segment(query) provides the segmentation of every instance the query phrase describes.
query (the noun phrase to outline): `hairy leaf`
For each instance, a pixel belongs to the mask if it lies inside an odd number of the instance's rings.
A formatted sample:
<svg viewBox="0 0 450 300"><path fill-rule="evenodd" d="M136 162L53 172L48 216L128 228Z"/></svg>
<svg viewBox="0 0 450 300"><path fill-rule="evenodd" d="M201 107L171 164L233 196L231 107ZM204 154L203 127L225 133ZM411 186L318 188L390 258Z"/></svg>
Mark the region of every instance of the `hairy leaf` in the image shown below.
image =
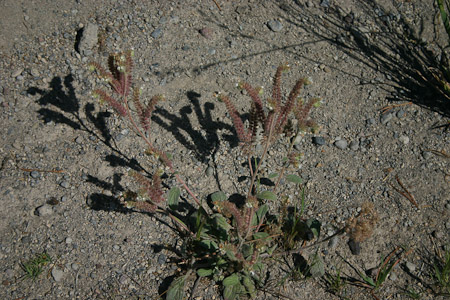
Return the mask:
<svg viewBox="0 0 450 300"><path fill-rule="evenodd" d="M183 300L184 296L184 289L186 276L181 276L174 280L169 287L167 294L166 299L171 300Z"/></svg>
<svg viewBox="0 0 450 300"><path fill-rule="evenodd" d="M286 176L286 180L293 183L297 184L301 184L302 182L302 178L297 175L291 174L290 174Z"/></svg>
<svg viewBox="0 0 450 300"><path fill-rule="evenodd" d="M245 286L247 293L251 296L249 297L254 298L256 295L256 289L253 280L248 276L244 276L243 279L243 285Z"/></svg>
<svg viewBox="0 0 450 300"><path fill-rule="evenodd" d="M310 256L311 264L311 266L309 271L312 277L316 278L321 277L325 274L325 270L324 263L321 256L317 253L315 254L313 254L311 258Z"/></svg>
<svg viewBox="0 0 450 300"><path fill-rule="evenodd" d="M175 209L178 207L179 200L180 194L180 189L177 187L172 187L169 192L168 197L168 204L170 208Z"/></svg>
<svg viewBox="0 0 450 300"><path fill-rule="evenodd" d="M206 269L202 268L197 270L197 275L200 277L205 277L209 276L213 274L213 269Z"/></svg>
<svg viewBox="0 0 450 300"><path fill-rule="evenodd" d="M256 213L258 224L262 221L269 209L268 205L264 204L265 205L260 206Z"/></svg>
<svg viewBox="0 0 450 300"><path fill-rule="evenodd" d="M211 195L211 199L213 203L215 202L226 201L227 199L227 198L226 194L222 191L218 191L216 192Z"/></svg>
<svg viewBox="0 0 450 300"><path fill-rule="evenodd" d="M279 174L275 172L276 173L272 173L268 175L268 179L269 177L270 179L278 177Z"/></svg>
<svg viewBox="0 0 450 300"><path fill-rule="evenodd" d="M266 200L276 201L277 199L277 198L276 194L270 191L263 191L259 193L255 196L259 199Z"/></svg>
<svg viewBox="0 0 450 300"><path fill-rule="evenodd" d="M225 278L222 282L222 283L225 287L232 286L239 284L240 279L238 274L234 273L233 274Z"/></svg>
<svg viewBox="0 0 450 300"><path fill-rule="evenodd" d="M308 227L313 233L316 238L317 238L320 236L320 232L321 224L318 220L311 218L306 221L306 224Z"/></svg>

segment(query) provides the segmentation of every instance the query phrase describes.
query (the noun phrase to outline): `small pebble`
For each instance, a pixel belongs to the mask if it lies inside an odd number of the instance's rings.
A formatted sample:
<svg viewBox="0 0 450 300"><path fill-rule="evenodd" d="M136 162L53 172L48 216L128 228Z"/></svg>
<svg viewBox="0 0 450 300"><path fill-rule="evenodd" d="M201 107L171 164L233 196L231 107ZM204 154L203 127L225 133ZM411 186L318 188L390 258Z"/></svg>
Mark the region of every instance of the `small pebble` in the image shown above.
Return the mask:
<svg viewBox="0 0 450 300"><path fill-rule="evenodd" d="M355 241L352 239L351 238L348 242L348 245L353 255L359 255L361 251L360 243Z"/></svg>
<svg viewBox="0 0 450 300"><path fill-rule="evenodd" d="M348 144L348 142L346 140L342 139L340 140L335 141L334 145L338 148L342 150L347 148Z"/></svg>
<svg viewBox="0 0 450 300"><path fill-rule="evenodd" d="M39 178L40 178L40 173L37 171L32 171L30 174L31 177L36 179Z"/></svg>
<svg viewBox="0 0 450 300"><path fill-rule="evenodd" d="M51 274L54 280L57 282L61 281L64 276L64 271L61 270L56 268L57 267L54 267L51 272Z"/></svg>
<svg viewBox="0 0 450 300"><path fill-rule="evenodd" d="M312 142L317 145L324 145L325 143L325 139L322 137L320 137L316 136L312 138Z"/></svg>
<svg viewBox="0 0 450 300"><path fill-rule="evenodd" d="M400 118L404 117L405 115L405 111L403 110L399 110L396 114L397 117Z"/></svg>
<svg viewBox="0 0 450 300"><path fill-rule="evenodd" d="M320 4L321 8L322 7L328 8L329 6L329 0L322 0Z"/></svg>
<svg viewBox="0 0 450 300"><path fill-rule="evenodd" d="M333 236L335 237L332 237L328 243L328 247L331 249L333 249L337 246L338 242L338 236Z"/></svg>
<svg viewBox="0 0 450 300"><path fill-rule="evenodd" d="M205 172L208 177L213 175L214 173L214 169L210 166L208 167L207 168Z"/></svg>
<svg viewBox="0 0 450 300"><path fill-rule="evenodd" d="M370 118L366 120L366 126L368 127L375 124L375 120L374 118Z"/></svg>
<svg viewBox="0 0 450 300"><path fill-rule="evenodd" d="M166 261L166 257L162 252L158 257L157 262L159 263L157 264L163 265Z"/></svg>
<svg viewBox="0 0 450 300"><path fill-rule="evenodd" d="M415 271L416 269L416 265L408 261L405 265L409 272L411 272L411 273Z"/></svg>
<svg viewBox="0 0 450 300"><path fill-rule="evenodd" d="M283 27L282 23L280 21L276 20L272 20L268 22L267 25L272 31L277 32L281 31Z"/></svg>
<svg viewBox="0 0 450 300"><path fill-rule="evenodd" d="M357 141L353 141L349 144L351 145L349 146L351 150L355 151L358 150L359 146L359 142Z"/></svg>
<svg viewBox="0 0 450 300"><path fill-rule="evenodd" d="M36 213L37 215L42 217L43 216L47 216L52 214L53 213L53 209L52 206L48 205L49 204L44 204L36 209Z"/></svg>
<svg viewBox="0 0 450 300"><path fill-rule="evenodd" d="M60 186L67 189L68 187L69 189L69 183L66 181L62 181L60 184Z"/></svg>
<svg viewBox="0 0 450 300"><path fill-rule="evenodd" d="M201 29L200 28L199 32L202 36L208 39L213 39L214 35L214 31L211 28L205 27Z"/></svg>
<svg viewBox="0 0 450 300"><path fill-rule="evenodd" d="M403 135L399 137L399 141L405 145L409 143L409 137L404 135Z"/></svg>
<svg viewBox="0 0 450 300"><path fill-rule="evenodd" d="M156 28L151 34L151 38L152 36L155 40L156 39L162 36L163 32L164 31L160 28Z"/></svg>
<svg viewBox="0 0 450 300"><path fill-rule="evenodd" d="M432 153L428 151L423 151L422 153L422 157L425 159L430 159L432 157Z"/></svg>
<svg viewBox="0 0 450 300"><path fill-rule="evenodd" d="M396 281L398 278L397 274L395 272L391 272L389 275L389 279L393 281Z"/></svg>
<svg viewBox="0 0 450 300"><path fill-rule="evenodd" d="M73 242L72 238L68 237L67 237L65 241L67 245L68 244L71 244Z"/></svg>
<svg viewBox="0 0 450 300"><path fill-rule="evenodd" d="M388 123L388 122L392 120L393 116L393 114L389 113L385 113L383 114L382 114L380 118L380 122L384 125Z"/></svg>
<svg viewBox="0 0 450 300"><path fill-rule="evenodd" d="M73 263L72 262L71 267L74 271L77 271L79 269L79 265L77 263Z"/></svg>

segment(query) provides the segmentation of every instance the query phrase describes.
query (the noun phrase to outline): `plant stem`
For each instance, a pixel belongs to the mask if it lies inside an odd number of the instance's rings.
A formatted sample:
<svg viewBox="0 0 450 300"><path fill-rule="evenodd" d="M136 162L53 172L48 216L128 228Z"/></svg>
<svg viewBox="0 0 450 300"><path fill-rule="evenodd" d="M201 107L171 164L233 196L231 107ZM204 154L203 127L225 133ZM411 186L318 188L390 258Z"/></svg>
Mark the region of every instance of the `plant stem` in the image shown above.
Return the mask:
<svg viewBox="0 0 450 300"><path fill-rule="evenodd" d="M125 107L127 111L127 115L132 124L134 128L150 148L154 148L151 142L140 129L135 122L133 118L128 104L128 100L126 96L124 94L123 96L123 100ZM201 204L197 197L196 197L179 175L175 173L175 170L170 165L169 168L172 174L174 174L177 180L183 187L199 206L201 206Z"/></svg>

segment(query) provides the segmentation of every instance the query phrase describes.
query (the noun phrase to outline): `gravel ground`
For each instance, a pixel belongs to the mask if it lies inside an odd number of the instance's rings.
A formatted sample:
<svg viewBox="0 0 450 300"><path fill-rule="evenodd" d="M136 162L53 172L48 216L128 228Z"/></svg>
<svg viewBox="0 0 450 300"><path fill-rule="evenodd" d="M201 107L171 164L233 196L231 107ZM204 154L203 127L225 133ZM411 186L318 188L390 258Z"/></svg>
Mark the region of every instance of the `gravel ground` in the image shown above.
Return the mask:
<svg viewBox="0 0 450 300"><path fill-rule="evenodd" d="M308 77L314 82L301 93L305 98L321 97L324 104L311 115L321 128L316 136L304 135L295 148L304 155L298 173L307 183L307 214L322 221L325 235L331 235L366 202L373 202L380 218L372 237L363 243L360 255L352 255L345 236L317 248L331 274L338 268L348 277L359 278L352 266L364 273L378 267L384 258L399 245L413 251L399 263L379 293L380 299L407 299L406 289L421 291L422 299L433 299L433 260L437 250L450 243L450 131L439 125L448 123L450 103L436 97L430 85L419 76L422 68L434 67L427 58L440 56L439 47L446 43L432 0L390 1L325 0L235 1L211 1L62 0L58 1L5 0L0 3L0 115L1 129L0 156L0 192L3 208L0 213L0 231L1 299L155 299L166 290L178 269L176 248L182 243L167 217L127 211L120 207L118 196L136 185L126 173L145 164L145 146L134 133L105 106L100 106L91 95L92 89L101 85L86 67L89 61L106 62L108 53L135 48L135 83L143 87L143 95L163 94L166 98L154 112L152 138L156 145L172 153L178 170L201 199L222 188L228 195L245 191L246 183L236 179L247 174L225 106L212 96L218 91L227 92L242 112L247 111L251 101L234 86L240 80L265 87L268 95L277 65L288 62L292 69L283 79L284 92L289 91L299 77ZM275 287L286 264L273 263L270 273L272 293L260 291L258 299L283 299L282 294L293 299L336 299L322 279L287 280L282 287ZM43 251L53 258L36 280L26 278L21 265ZM193 299L221 299L217 284L205 280L197 288ZM270 172L282 163L280 156L286 144L280 143L271 151L265 172ZM371 297L365 289L348 286L346 291L348 299L367 299ZM395 189L402 190L396 177L414 197L417 207ZM382 108L393 105L385 114Z"/></svg>

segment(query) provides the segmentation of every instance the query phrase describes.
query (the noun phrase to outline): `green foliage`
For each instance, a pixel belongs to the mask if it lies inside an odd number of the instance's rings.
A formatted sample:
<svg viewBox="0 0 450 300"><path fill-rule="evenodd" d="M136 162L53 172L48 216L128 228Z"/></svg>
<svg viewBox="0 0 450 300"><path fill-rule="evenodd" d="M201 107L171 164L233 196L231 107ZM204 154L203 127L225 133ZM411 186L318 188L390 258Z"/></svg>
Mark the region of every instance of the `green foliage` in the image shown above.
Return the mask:
<svg viewBox="0 0 450 300"><path fill-rule="evenodd" d="M207 208L195 195L173 167L171 155L153 146L148 137L151 132L151 115L158 101L163 100L161 96L152 97L146 104L140 101L140 89L132 87L132 51L111 55L108 71L96 63L90 63L90 67L96 70L99 77L109 84L113 94L97 88L93 93L103 102L107 103L130 124L133 129L145 142L148 148L146 152L153 160L153 168L158 170L148 179L144 172L131 174L142 187L140 193L129 193L122 199L126 207L152 213L162 213L170 217L180 230L184 239L182 253L186 268L184 275L178 276L169 287L166 298L176 300L185 298L185 287L193 270L197 277L206 277L222 284L224 299L230 300L244 297L255 298L257 289L263 285L267 260L276 255L283 255L283 248L295 249L302 241L309 241L320 236L321 223L315 219L306 220L302 218L305 207L305 197L302 178L294 173L302 154L294 151L293 144L299 134L307 128L316 128L315 123L309 119L310 110L319 103L319 99L304 101L299 98L300 90L310 81L300 78L284 100L281 93L281 74L289 68L286 64L278 68L273 81L272 97L262 104L262 89L254 88L248 83L241 83L240 87L246 90L251 99L250 123L247 129L240 115L230 99L221 93L218 98L225 104L231 118L244 155L248 157L250 179L248 189L241 192L245 202L238 205L223 191L218 191L210 195L211 202ZM263 163L267 158L269 149L279 139L284 139L288 145L284 162L280 169L270 173L263 169ZM281 199L290 198L279 190L280 185L285 182L301 189L300 207L295 207L294 213L286 213ZM314 277L324 276L324 264L320 255L315 254L310 257L309 274ZM179 205L181 191L179 186L186 190L195 210L187 213ZM176 179L179 187L172 186L167 193L162 182L163 172ZM268 174L270 179L277 179L274 187L261 189L262 174ZM133 101L134 109L130 109L128 97ZM262 152L255 147L262 142ZM258 132L262 132L263 138L258 137ZM292 174L285 175L288 170Z"/></svg>
<svg viewBox="0 0 450 300"><path fill-rule="evenodd" d="M446 249L443 258L435 262L434 266L435 276L436 281L439 286L441 291L440 292L445 294L450 295L450 249Z"/></svg>
<svg viewBox="0 0 450 300"><path fill-rule="evenodd" d="M28 261L21 264L21 268L25 273L24 277L27 278L35 280L43 271L43 268L52 261L51 257L46 253L45 252L40 254L36 254L34 258Z"/></svg>

